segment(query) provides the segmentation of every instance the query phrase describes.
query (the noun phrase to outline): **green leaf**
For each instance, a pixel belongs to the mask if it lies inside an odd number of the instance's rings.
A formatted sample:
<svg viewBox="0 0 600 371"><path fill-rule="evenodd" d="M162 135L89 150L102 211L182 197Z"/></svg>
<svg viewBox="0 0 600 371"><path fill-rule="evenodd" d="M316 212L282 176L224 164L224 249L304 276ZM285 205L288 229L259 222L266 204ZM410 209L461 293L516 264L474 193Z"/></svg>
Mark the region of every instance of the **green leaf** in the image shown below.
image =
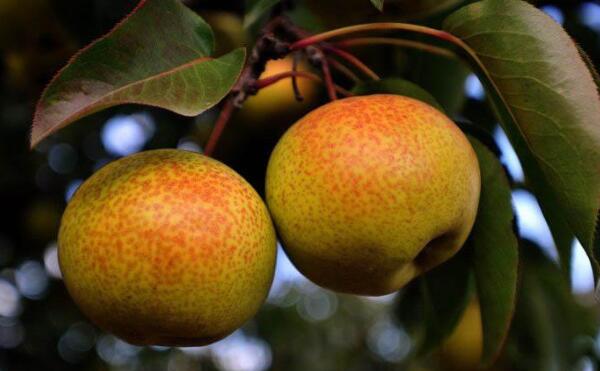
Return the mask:
<svg viewBox="0 0 600 371"><path fill-rule="evenodd" d="M543 210L544 216L549 226L558 253L561 270L564 279L566 283L570 283L571 279L572 249L572 245L574 237L573 233L567 224L563 216L559 207L555 205L547 205Z"/></svg>
<svg viewBox="0 0 600 371"><path fill-rule="evenodd" d="M249 28L261 18L267 12L282 0L250 0L246 2L246 7L247 11L244 17L243 24L244 28Z"/></svg>
<svg viewBox="0 0 600 371"><path fill-rule="evenodd" d="M194 116L219 102L229 91L239 76L245 57L244 49L236 50L218 59L209 57L213 50L213 37L211 29L200 17L176 0L148 0L141 2L132 14L119 24L108 34L81 51L53 79L40 98L34 117L31 138L32 146L59 129L83 117L112 106L127 103L142 104L161 107L183 115Z"/></svg>
<svg viewBox="0 0 600 371"><path fill-rule="evenodd" d="M373 80L358 83L353 87L352 92L357 95L365 95L383 93L401 95L413 98L425 102L443 112L443 109L431 94L416 84L400 78L386 78L377 81Z"/></svg>
<svg viewBox="0 0 600 371"><path fill-rule="evenodd" d="M459 60L429 54L422 51L412 50L407 53L410 57L409 72L410 79L429 92L444 109L444 110L451 118L459 114L466 100L464 89L465 81L470 72L469 68Z"/></svg>
<svg viewBox="0 0 600 371"><path fill-rule="evenodd" d="M518 242L513 230L513 212L511 204L511 190L509 182L501 164L491 151L477 140L470 136L471 143L477 155L480 167L482 183L478 212L474 226L466 245L472 249L472 266L474 270L478 296L480 303L484 341L483 363L491 364L499 354L507 335L514 310L516 294L518 263Z"/></svg>
<svg viewBox="0 0 600 371"><path fill-rule="evenodd" d="M485 0L462 8L446 19L444 29L460 38L474 51L479 62L479 77L485 85L494 108L523 165L528 182L536 195L556 239L563 240L567 237L557 235L565 232L559 225L567 226L583 245L592 261L594 271L597 277L600 267L593 253L594 234L600 202L600 127L597 121L600 116L600 98L591 74L574 43L559 25L543 12L520 0Z"/></svg>
<svg viewBox="0 0 600 371"><path fill-rule="evenodd" d="M507 346L508 359L527 361L527 370L573 370L581 357L594 352L594 338L596 334L598 322L593 311L580 305L571 293L570 287L560 276L560 272L554 263L547 258L540 247L526 241L522 241L521 251L522 271L516 312ZM520 369L524 369L522 364Z"/></svg>
<svg viewBox="0 0 600 371"><path fill-rule="evenodd" d="M406 18L422 18L436 14L445 11L451 10L451 8L456 6L465 0L398 0L390 2L388 10L395 11L394 14L397 14L397 17Z"/></svg>
<svg viewBox="0 0 600 371"><path fill-rule="evenodd" d="M380 11L383 11L384 0L370 0L373 5Z"/></svg>
<svg viewBox="0 0 600 371"><path fill-rule="evenodd" d="M473 274L469 266L469 251L464 249L447 262L432 270L414 281L403 290L397 304L397 314L398 318L413 337L416 354L424 354L441 344L443 340L450 336L460 319L473 294Z"/></svg>

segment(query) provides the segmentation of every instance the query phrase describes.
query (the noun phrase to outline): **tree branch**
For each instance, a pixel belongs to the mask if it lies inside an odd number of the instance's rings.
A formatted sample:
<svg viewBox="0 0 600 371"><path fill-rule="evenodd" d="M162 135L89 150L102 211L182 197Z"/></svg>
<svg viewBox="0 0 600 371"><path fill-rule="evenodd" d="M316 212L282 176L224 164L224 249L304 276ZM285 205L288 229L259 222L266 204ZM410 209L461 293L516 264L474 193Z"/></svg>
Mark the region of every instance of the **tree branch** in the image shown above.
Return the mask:
<svg viewBox="0 0 600 371"><path fill-rule="evenodd" d="M208 156L212 156L216 147L216 145L226 126L235 108L240 108L249 95L254 95L258 90L256 86L256 81L265 69L266 64L269 60L282 58L290 52L289 43L276 37L275 33L287 20L282 16L277 16L265 25L260 35L251 51L246 63L236 83L224 101L218 118L205 146L204 154Z"/></svg>

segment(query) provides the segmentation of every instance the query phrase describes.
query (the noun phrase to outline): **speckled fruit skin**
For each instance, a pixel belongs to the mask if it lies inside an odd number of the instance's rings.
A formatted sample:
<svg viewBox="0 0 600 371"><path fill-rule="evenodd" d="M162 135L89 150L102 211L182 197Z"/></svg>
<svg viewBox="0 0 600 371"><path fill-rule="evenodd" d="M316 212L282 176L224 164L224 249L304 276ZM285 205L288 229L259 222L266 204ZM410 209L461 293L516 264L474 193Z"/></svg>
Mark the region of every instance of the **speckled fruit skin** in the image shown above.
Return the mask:
<svg viewBox="0 0 600 371"><path fill-rule="evenodd" d="M278 142L269 161L266 180L266 196L268 205L286 251L292 261L301 272L317 284L337 291L362 295L383 295L396 291L413 278L446 260L458 251L470 233L477 211L480 188L480 174L477 158L467 139L457 126L443 114L427 104L405 97L393 95L370 95L334 101L311 112L292 126Z"/></svg>
<svg viewBox="0 0 600 371"><path fill-rule="evenodd" d="M109 164L97 172L82 185L71 200L63 216L59 236L59 261L64 280L69 292L82 311L98 326L134 344L154 344L174 346L202 345L221 339L236 329L257 312L265 299L273 279L276 253L276 236L267 208L259 196L243 178L222 163L195 153L177 150L155 150L132 155Z"/></svg>

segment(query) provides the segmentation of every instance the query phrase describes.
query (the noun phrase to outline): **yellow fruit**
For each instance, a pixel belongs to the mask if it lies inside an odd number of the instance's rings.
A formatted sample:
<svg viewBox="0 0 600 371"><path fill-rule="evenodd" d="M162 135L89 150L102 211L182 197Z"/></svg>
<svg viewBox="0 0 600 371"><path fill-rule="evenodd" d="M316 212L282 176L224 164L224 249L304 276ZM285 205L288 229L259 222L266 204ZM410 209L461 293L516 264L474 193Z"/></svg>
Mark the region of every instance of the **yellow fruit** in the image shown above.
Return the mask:
<svg viewBox="0 0 600 371"><path fill-rule="evenodd" d="M82 311L100 327L134 344L155 344L177 346L203 345L218 340L232 332L255 314L265 299L273 278L276 250L276 237L268 211L259 196L243 178L222 163L195 153L176 150L156 150L141 153L118 160L101 169L83 184L75 194L64 213L59 234L59 261L65 283L71 295Z"/></svg>
<svg viewBox="0 0 600 371"><path fill-rule="evenodd" d="M320 107L307 115L289 129L276 146L269 161L266 179L266 193L267 203L287 253L298 269L316 284L338 291L364 295L383 295L396 291L411 279L448 259L460 249L471 230L477 210L480 188L480 174L476 156L466 137L452 121L431 106L410 98L393 95L371 95L338 100Z"/></svg>
<svg viewBox="0 0 600 371"><path fill-rule="evenodd" d="M480 309L479 304L477 300L473 300L467 307L452 335L443 343L439 351L440 362L444 367L444 369L465 371L476 370L479 366L483 350L483 334Z"/></svg>
<svg viewBox="0 0 600 371"><path fill-rule="evenodd" d="M319 91L318 82L299 77L297 80L299 90L303 98L301 102L297 101L293 91L291 79L286 78L260 90L256 95L248 98L240 111L240 115L243 121L252 126L257 125L265 126L280 121L288 121L296 119L311 108L317 100ZM265 71L261 74L260 78L270 77L280 73L291 71L293 67L293 58L288 56L284 59L272 60L267 63ZM310 71L309 65L304 61L298 64L298 71Z"/></svg>
<svg viewBox="0 0 600 371"><path fill-rule="evenodd" d="M246 34L243 25L243 21L237 14L224 11L203 11L200 14L205 21L210 25L214 35L215 41L215 55L220 56L234 49L246 45Z"/></svg>

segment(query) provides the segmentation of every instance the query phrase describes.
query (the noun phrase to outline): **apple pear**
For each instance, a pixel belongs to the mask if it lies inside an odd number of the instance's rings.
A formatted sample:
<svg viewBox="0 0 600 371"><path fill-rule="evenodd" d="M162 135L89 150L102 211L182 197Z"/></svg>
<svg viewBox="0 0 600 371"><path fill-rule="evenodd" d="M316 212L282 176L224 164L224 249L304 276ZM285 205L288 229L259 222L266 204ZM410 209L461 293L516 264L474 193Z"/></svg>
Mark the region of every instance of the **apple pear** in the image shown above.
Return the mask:
<svg viewBox="0 0 600 371"><path fill-rule="evenodd" d="M215 48L214 55L220 56L236 48L246 46L247 40L246 32L243 26L243 21L241 17L233 12L208 10L206 11L200 11L199 13L204 20L209 24L213 32L215 40L214 44Z"/></svg>
<svg viewBox="0 0 600 371"><path fill-rule="evenodd" d="M263 127L278 124L282 122L293 122L314 107L318 97L318 83L312 80L300 77L297 81L298 88L303 100L298 102L292 88L292 84L290 79L283 79L273 84L259 90L257 94L249 97L244 103L243 107L239 112L239 121L246 126L253 127ZM260 75L261 80L275 75L293 70L293 59L290 55L282 59L268 61L265 67L265 71ZM311 72L311 67L305 60L301 60L298 65L298 71Z"/></svg>
<svg viewBox="0 0 600 371"><path fill-rule="evenodd" d="M456 327L452 333L442 344L438 352L439 361L444 370L453 371L473 371L479 369L481 359L483 352L483 332L479 302L475 297L467 306Z"/></svg>
<svg viewBox="0 0 600 371"><path fill-rule="evenodd" d="M480 189L480 174L477 158L466 137L452 121L436 109L423 102L397 95L368 95L348 98L331 102L312 111L289 128L274 148L269 161L266 178L266 195L267 203L286 252L299 270L317 284L340 292L378 296L396 291L413 278L447 260L459 250L470 233L477 211Z"/></svg>
<svg viewBox="0 0 600 371"><path fill-rule="evenodd" d="M101 328L114 334L133 344L179 346L203 345L221 339L235 330L256 313L266 297L273 278L276 253L276 236L267 208L259 196L243 178L220 162L196 153L178 150L155 150L140 153L112 162L91 176L76 192L64 212L59 233L59 263L68 291L83 313Z"/></svg>

